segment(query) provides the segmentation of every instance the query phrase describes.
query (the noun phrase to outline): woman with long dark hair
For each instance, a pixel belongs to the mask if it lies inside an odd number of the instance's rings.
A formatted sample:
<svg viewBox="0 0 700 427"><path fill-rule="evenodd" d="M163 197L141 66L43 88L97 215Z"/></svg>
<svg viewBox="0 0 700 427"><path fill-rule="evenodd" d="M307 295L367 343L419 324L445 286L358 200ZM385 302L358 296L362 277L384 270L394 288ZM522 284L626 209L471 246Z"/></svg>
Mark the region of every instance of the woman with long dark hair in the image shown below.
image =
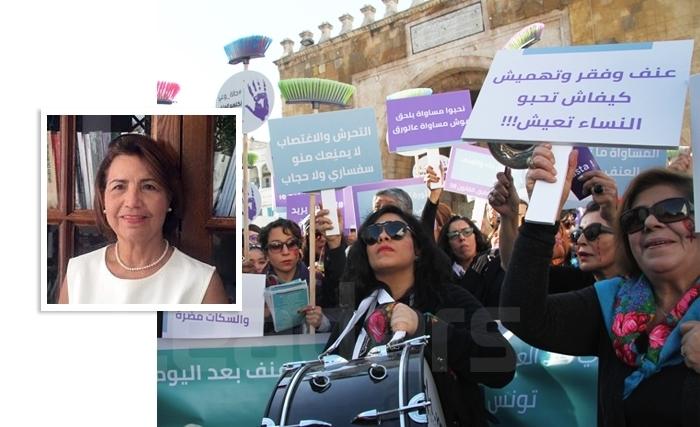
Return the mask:
<svg viewBox="0 0 700 427"><path fill-rule="evenodd" d="M362 325L376 313L390 306L390 331L406 331L408 338L427 334L431 336L426 351L426 360L430 364L448 425L471 426L486 426L486 416L483 397L478 384L482 383L490 387L502 387L509 383L514 374L515 364L513 350L485 309L469 292L451 283L449 260L436 246L416 218L394 206L385 206L370 215L360 228L358 241L349 250L349 269L342 281L354 283L356 301L360 307L369 307L345 336L339 334L350 322L349 317L336 324L328 343L338 345L334 351L347 359L363 357L375 345L385 344L391 338L390 334L379 336Z"/></svg>

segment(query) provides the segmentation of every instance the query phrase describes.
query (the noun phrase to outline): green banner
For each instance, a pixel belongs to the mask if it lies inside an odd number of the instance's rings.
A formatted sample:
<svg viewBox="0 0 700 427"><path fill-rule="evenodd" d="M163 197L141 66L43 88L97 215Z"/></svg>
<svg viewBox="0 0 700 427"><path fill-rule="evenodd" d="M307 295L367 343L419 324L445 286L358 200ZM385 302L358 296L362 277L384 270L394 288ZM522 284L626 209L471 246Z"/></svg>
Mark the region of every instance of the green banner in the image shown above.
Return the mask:
<svg viewBox="0 0 700 427"><path fill-rule="evenodd" d="M291 361L314 360L326 344L328 334L249 338L206 340L177 340L159 339L157 360L158 376L158 426L182 427L187 425L214 426L259 426L266 406L283 364Z"/></svg>
<svg viewBox="0 0 700 427"><path fill-rule="evenodd" d="M517 357L515 378L503 389L485 389L486 408L499 422L498 426L534 426L554 425L571 427L580 426L594 426L597 422L597 377L598 361L596 357L586 356L577 357L547 352L533 347L525 343L507 330L505 335L514 349Z"/></svg>
<svg viewBox="0 0 700 427"><path fill-rule="evenodd" d="M158 343L158 426L258 426L283 364L292 361L314 360L324 347L329 334L318 334L211 340L173 339L160 339ZM597 359L593 357L575 357L546 352L527 345L506 330L505 335L515 350L517 357L517 367L515 379L503 389L485 389L486 408L499 422L498 427L530 427L546 425L589 426L596 424L596 393Z"/></svg>

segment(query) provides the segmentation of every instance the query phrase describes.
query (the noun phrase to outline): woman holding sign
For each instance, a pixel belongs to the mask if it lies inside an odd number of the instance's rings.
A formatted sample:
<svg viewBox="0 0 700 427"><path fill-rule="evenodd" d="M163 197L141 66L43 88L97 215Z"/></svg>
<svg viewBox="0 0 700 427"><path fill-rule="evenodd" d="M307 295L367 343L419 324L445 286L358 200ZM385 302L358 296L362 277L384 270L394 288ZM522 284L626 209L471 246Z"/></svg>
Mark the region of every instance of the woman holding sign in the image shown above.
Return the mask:
<svg viewBox="0 0 700 427"><path fill-rule="evenodd" d="M700 318L700 243L695 232L692 180L689 176L662 169L654 169L645 172L634 179L624 195L620 212L615 219L619 260L626 276L603 280L581 290L547 296L549 278L547 272L556 226L526 222L520 231L502 289L502 319L508 328L530 344L549 351L574 355L590 355L599 357L598 398L598 419L601 426L671 425L700 426L700 376L684 362L692 340L684 337L692 328L683 325L692 324ZM567 178L569 183L575 169L577 154L574 150L569 159ZM541 155L532 162L542 166L554 160ZM509 307L519 307L519 318L510 317ZM539 177L551 180L555 177L539 171ZM564 195L568 194L569 186L565 184Z"/></svg>
<svg viewBox="0 0 700 427"><path fill-rule="evenodd" d="M308 286L309 280L309 269L302 260L302 236L300 227L294 222L289 220L280 218L263 227L258 237L263 250L268 260L268 266L264 272L267 276L267 286L291 282L296 279L305 280ZM321 284L317 282L316 295L318 305L302 307L306 323L322 332L330 329L329 319L323 314L321 296ZM271 323L265 322L265 333L272 333ZM289 330L280 333L290 333L298 331ZM270 314L266 312L266 317Z"/></svg>
<svg viewBox="0 0 700 427"><path fill-rule="evenodd" d="M392 336L391 331L406 331L407 339L423 335L431 335L426 351L426 360L430 363L448 425L486 425L486 414L479 382L491 387L503 387L513 379L515 361L512 348L481 304L467 291L450 283L450 267L448 258L436 248L432 238L413 216L394 206L385 206L370 215L360 228L358 241L349 250L349 263L352 267L342 281L355 282L356 302L367 309L361 315L354 328L348 325L350 316L336 325L328 343L338 344L334 351L347 359L363 357L373 346L386 344ZM384 313L390 317L387 328L379 334L373 319ZM345 336L339 333L347 328Z"/></svg>
<svg viewBox="0 0 700 427"><path fill-rule="evenodd" d="M580 263L579 268L561 265L557 266L553 265L549 268L549 293L557 293L580 289L592 285L595 281L613 277L622 274L615 261L616 239L613 233L613 224L617 209L617 187L615 181L602 171L585 172L581 177L583 191L592 194L593 201L588 204L580 220L579 226L568 236L573 244ZM506 269L510 261L514 243L522 217L518 211L520 198L514 187L511 174L498 173L496 184L488 197L490 205L503 217L500 253L502 266ZM533 165L527 176L527 187L530 194L536 179L554 179L552 160L553 156L548 146L540 144L533 152ZM555 243L561 229L560 225L555 236ZM556 243L553 247L553 252L557 251ZM568 185L574 177L569 177Z"/></svg>

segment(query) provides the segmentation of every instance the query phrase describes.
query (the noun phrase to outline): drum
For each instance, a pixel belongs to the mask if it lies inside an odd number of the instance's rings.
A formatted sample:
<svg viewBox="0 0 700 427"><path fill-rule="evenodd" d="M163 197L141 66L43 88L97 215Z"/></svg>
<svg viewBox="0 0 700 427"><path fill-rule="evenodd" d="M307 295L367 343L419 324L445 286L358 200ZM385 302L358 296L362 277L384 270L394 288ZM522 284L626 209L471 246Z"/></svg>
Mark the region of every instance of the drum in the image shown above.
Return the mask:
<svg viewBox="0 0 700 427"><path fill-rule="evenodd" d="M288 364L288 368L281 376L271 396L261 426L348 426L357 425L410 426L445 426L440 403L430 370L423 356L424 345L405 345L402 350L386 354L329 365L319 361Z"/></svg>

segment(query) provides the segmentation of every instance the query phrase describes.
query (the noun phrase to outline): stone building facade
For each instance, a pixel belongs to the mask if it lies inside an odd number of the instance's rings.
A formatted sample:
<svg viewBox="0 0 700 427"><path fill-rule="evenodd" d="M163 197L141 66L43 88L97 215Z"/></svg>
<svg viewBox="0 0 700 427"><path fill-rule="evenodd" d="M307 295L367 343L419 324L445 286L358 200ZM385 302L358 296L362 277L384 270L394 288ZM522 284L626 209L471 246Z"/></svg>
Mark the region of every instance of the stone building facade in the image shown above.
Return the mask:
<svg viewBox="0 0 700 427"><path fill-rule="evenodd" d="M374 107L380 136L386 134L386 118L385 101L387 95L407 88L430 87L437 93L461 89L470 89L474 101L496 52L517 31L532 23L541 22L546 25L543 37L536 47L689 39L695 39L692 73L700 72L700 2L696 0L434 0L425 1L414 0L410 7L400 12L396 11L397 0L383 0L387 8L383 18L375 18L376 10L371 6L362 7L364 18L360 26L352 28L354 18L348 14L339 17L342 27L337 35L332 34L332 25L327 22L320 24L321 36L314 45L311 32L306 31L300 34L305 45L295 51L292 40L282 41L286 55L276 61L281 79L301 77L318 77L353 84L357 90L353 100L353 107ZM389 153L383 137L382 156L385 178L402 178L410 176L414 159ZM285 105L283 112L284 116L310 113L310 106L301 104ZM690 144L687 113L681 143Z"/></svg>

